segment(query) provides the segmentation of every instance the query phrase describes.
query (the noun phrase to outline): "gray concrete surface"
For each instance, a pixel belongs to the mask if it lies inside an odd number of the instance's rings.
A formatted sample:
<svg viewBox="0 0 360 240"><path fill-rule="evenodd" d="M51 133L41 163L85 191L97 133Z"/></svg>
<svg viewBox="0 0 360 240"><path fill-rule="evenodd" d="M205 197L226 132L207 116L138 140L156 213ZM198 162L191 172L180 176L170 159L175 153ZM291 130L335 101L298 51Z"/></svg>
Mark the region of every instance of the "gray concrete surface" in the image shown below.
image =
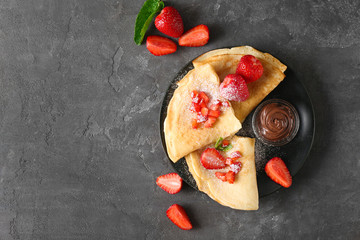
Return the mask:
<svg viewBox="0 0 360 240"><path fill-rule="evenodd" d="M360 239L360 156L359 151L360 105L360 1L286 1L282 0L242 1L219 0L215 1L166 1L167 5L175 6L183 17L186 30L200 24L208 24L211 34L210 43L200 48L179 48L175 54L161 57L151 56L144 44L138 47L132 40L135 19L143 1L107 0L0 0L0 239L234 239ZM159 133L159 114L161 102L170 81L187 62L201 53L217 48L238 45L249 45L272 54L290 66L308 89L315 108L317 133L312 151L306 163L294 180L293 187L279 191L260 200L260 209L255 212L242 212L223 207L187 186L177 195L169 195L155 185L156 177L173 170L162 148ZM183 204L194 224L194 230L183 231L174 226L165 216L166 209L173 203ZM153 26L148 33L159 34Z"/></svg>

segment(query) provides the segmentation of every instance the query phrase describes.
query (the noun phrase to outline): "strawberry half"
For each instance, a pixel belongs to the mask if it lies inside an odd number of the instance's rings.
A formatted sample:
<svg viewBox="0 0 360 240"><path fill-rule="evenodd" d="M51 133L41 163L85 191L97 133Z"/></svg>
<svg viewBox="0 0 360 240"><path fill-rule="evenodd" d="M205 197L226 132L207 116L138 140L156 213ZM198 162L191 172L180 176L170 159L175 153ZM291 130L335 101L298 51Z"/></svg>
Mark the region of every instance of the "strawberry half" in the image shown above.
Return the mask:
<svg viewBox="0 0 360 240"><path fill-rule="evenodd" d="M165 7L155 19L155 26L158 30L166 35L176 38L180 37L183 33L184 30L183 23L182 19L179 13L175 8L168 6L169 7Z"/></svg>
<svg viewBox="0 0 360 240"><path fill-rule="evenodd" d="M173 205L169 207L169 208L166 212L167 217L172 221L175 225L184 230L188 230L192 229L192 225L183 207L177 204L173 204Z"/></svg>
<svg viewBox="0 0 360 240"><path fill-rule="evenodd" d="M240 75L236 74L228 74L223 81L220 86L220 94L225 98L231 101L236 101L241 102L246 100L249 96L249 92L245 81Z"/></svg>
<svg viewBox="0 0 360 240"><path fill-rule="evenodd" d="M246 55L241 58L237 68L236 73L239 74L245 79L246 83L249 83L255 81L261 77L263 73L263 67L260 61L255 57L251 55Z"/></svg>
<svg viewBox="0 0 360 240"><path fill-rule="evenodd" d="M160 56L170 54L176 52L177 48L177 45L171 40L167 38L159 36L152 35L147 37L146 44L147 49L154 55L156 56Z"/></svg>
<svg viewBox="0 0 360 240"><path fill-rule="evenodd" d="M275 182L286 188L290 187L292 183L292 178L290 174L288 169L282 159L278 157L275 157L268 161L268 162L265 167L265 171L268 176Z"/></svg>
<svg viewBox="0 0 360 240"><path fill-rule="evenodd" d="M235 180L235 172L231 171L228 171L225 176L226 177L226 181L230 183L231 184L233 184Z"/></svg>
<svg viewBox="0 0 360 240"><path fill-rule="evenodd" d="M182 178L176 173L171 173L157 177L156 184L165 191L169 193L170 194L175 194L179 192L181 190L182 186Z"/></svg>
<svg viewBox="0 0 360 240"><path fill-rule="evenodd" d="M207 26L202 24L195 27L184 33L179 39L179 44L180 46L193 47L197 47L205 45L208 42L209 38L209 30Z"/></svg>
<svg viewBox="0 0 360 240"><path fill-rule="evenodd" d="M207 169L221 169L225 167L225 160L223 156L214 148L208 148L202 153L201 158L201 164Z"/></svg>

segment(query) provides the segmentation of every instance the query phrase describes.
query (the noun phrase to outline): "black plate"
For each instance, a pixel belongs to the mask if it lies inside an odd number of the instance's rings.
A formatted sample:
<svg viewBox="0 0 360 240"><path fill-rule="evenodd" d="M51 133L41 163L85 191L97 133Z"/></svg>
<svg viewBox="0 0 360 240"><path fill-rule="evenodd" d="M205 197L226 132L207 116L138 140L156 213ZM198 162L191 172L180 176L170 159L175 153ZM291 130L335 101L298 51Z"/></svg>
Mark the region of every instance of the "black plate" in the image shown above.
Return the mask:
<svg viewBox="0 0 360 240"><path fill-rule="evenodd" d="M255 146L255 157L257 173L257 180L259 195L261 198L277 190L282 187L274 182L264 173L264 168L267 161L274 157L281 157L286 164L292 176L296 174L304 164L312 146L315 130L315 119L312 104L306 90L302 84L291 70L292 69L286 69L286 77L263 101L274 98L282 99L291 103L297 109L300 119L300 127L298 132L294 139L289 143L280 147L271 147L264 144L257 140ZM172 81L164 97L160 114L160 133L163 147L165 152L167 153L165 141L163 124L167 114L167 107L172 97L174 92L177 87L176 82L183 78L193 67L191 61L180 71ZM185 158L181 158L178 162L174 163L169 159L174 168L186 183L198 190L194 179L188 169ZM251 137L255 138L251 123L254 110L247 117L243 123L242 128L236 135L241 136Z"/></svg>

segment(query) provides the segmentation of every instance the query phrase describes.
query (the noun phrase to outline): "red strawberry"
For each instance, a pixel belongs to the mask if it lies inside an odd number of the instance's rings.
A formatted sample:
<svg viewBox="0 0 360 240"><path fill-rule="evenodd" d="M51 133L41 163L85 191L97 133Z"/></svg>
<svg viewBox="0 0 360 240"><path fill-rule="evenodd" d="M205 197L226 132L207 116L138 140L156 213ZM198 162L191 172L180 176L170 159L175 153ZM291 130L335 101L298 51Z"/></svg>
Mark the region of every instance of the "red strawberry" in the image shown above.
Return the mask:
<svg viewBox="0 0 360 240"><path fill-rule="evenodd" d="M209 112L208 108L204 107L202 108L201 109L201 114L205 117L207 117Z"/></svg>
<svg viewBox="0 0 360 240"><path fill-rule="evenodd" d="M179 13L175 8L169 6L164 8L156 18L155 21L155 25L158 30L163 33L167 35L172 37L177 38L181 36L184 30L183 23L182 19Z"/></svg>
<svg viewBox="0 0 360 240"><path fill-rule="evenodd" d="M213 117L209 116L211 117L208 117L207 121L205 122L204 127L208 128L212 127L215 122L216 122L217 118Z"/></svg>
<svg viewBox="0 0 360 240"><path fill-rule="evenodd" d="M225 176L226 177L226 181L230 183L231 184L233 184L235 180L235 173L232 171L228 171Z"/></svg>
<svg viewBox="0 0 360 240"><path fill-rule="evenodd" d="M268 162L265 167L265 171L268 176L274 181L282 186L287 188L291 186L292 182L292 178L290 174L288 169L282 159L278 157L275 157L268 161Z"/></svg>
<svg viewBox="0 0 360 240"><path fill-rule="evenodd" d="M216 103L215 105L215 103L210 106L210 109L215 111L220 109L221 103L220 101L219 103Z"/></svg>
<svg viewBox="0 0 360 240"><path fill-rule="evenodd" d="M170 54L176 52L177 48L176 44L171 40L167 38L159 36L152 35L147 37L146 44L147 49L154 55L156 56L160 56Z"/></svg>
<svg viewBox="0 0 360 240"><path fill-rule="evenodd" d="M226 165L232 165L234 162L235 161L231 158L229 157L228 156L225 160Z"/></svg>
<svg viewBox="0 0 360 240"><path fill-rule="evenodd" d="M196 103L192 102L190 106L190 111L195 112L200 112L201 110L201 106Z"/></svg>
<svg viewBox="0 0 360 240"><path fill-rule="evenodd" d="M182 46L193 47L197 47L205 45L208 42L209 38L209 30L207 26L205 25L199 25L195 27L184 33L179 39L179 45Z"/></svg>
<svg viewBox="0 0 360 240"><path fill-rule="evenodd" d="M226 173L222 172L215 172L215 176L219 179L224 182L226 181Z"/></svg>
<svg viewBox="0 0 360 240"><path fill-rule="evenodd" d="M220 110L210 110L208 114L209 116L217 118L220 116L221 112Z"/></svg>
<svg viewBox="0 0 360 240"><path fill-rule="evenodd" d="M208 148L202 153L201 158L201 162L203 166L207 169L220 169L225 167L225 160L223 156L214 148Z"/></svg>
<svg viewBox="0 0 360 240"><path fill-rule="evenodd" d="M207 93L201 92L200 91L199 96L202 100L203 98L203 100L206 105L209 101L209 97L205 94Z"/></svg>
<svg viewBox="0 0 360 240"><path fill-rule="evenodd" d="M230 74L225 77L225 78L223 82L221 83L220 88L220 94L225 98L231 101L239 101L237 102L245 101L249 96L249 92L245 81L240 75L236 74Z"/></svg>
<svg viewBox="0 0 360 240"><path fill-rule="evenodd" d="M192 123L192 129L197 129L199 124L196 118L194 119L193 119L191 123Z"/></svg>
<svg viewBox="0 0 360 240"><path fill-rule="evenodd" d="M240 171L242 166L241 162L233 162L230 166L231 171L232 171L236 174Z"/></svg>
<svg viewBox="0 0 360 240"><path fill-rule="evenodd" d="M222 147L225 147L229 145L230 144L229 140L223 140L222 145Z"/></svg>
<svg viewBox="0 0 360 240"><path fill-rule="evenodd" d="M157 177L156 184L161 188L167 192L171 194L175 194L179 192L181 190L182 184L182 178L176 173L171 173Z"/></svg>
<svg viewBox="0 0 360 240"><path fill-rule="evenodd" d="M261 77L263 73L263 67L260 61L255 57L251 55L246 55L241 58L237 68L236 73L239 74L245 79L246 83L249 83L255 81Z"/></svg>
<svg viewBox="0 0 360 240"><path fill-rule="evenodd" d="M168 210L166 212L168 218L176 225L180 228L184 230L188 230L192 229L192 225L185 211L182 206L178 205L179 204L175 204L171 206L170 206Z"/></svg>

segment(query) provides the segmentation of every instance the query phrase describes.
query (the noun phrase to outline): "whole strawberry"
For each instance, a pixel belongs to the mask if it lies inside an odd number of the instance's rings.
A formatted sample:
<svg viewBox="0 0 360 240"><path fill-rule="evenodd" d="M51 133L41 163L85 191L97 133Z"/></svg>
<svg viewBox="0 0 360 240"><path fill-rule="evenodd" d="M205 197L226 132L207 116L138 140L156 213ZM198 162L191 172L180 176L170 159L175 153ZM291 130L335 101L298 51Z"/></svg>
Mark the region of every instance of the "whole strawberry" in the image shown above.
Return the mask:
<svg viewBox="0 0 360 240"><path fill-rule="evenodd" d="M246 83L254 82L255 81L261 77L263 73L263 67L260 61L255 57L251 55L246 55L241 58L237 68L236 73L239 74L245 79Z"/></svg>
<svg viewBox="0 0 360 240"><path fill-rule="evenodd" d="M169 6L164 8L156 18L155 21L155 25L158 30L163 33L167 35L172 37L177 38L181 36L184 30L183 23L182 19L179 13L175 8Z"/></svg>
<svg viewBox="0 0 360 240"><path fill-rule="evenodd" d="M225 98L230 101L236 101L240 102L244 101L249 97L249 93L245 80L238 74L228 74L223 81L220 86L220 94Z"/></svg>

